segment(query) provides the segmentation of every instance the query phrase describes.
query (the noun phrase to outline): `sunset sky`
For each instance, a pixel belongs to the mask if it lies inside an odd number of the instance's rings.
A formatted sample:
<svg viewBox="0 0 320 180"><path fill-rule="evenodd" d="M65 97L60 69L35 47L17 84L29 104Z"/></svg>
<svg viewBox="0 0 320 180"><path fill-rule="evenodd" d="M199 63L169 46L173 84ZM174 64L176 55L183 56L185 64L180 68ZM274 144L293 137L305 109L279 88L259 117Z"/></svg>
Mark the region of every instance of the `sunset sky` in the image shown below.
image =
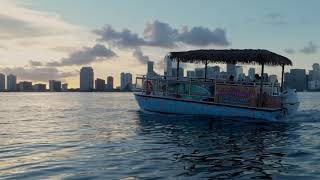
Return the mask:
<svg viewBox="0 0 320 180"><path fill-rule="evenodd" d="M34 82L46 82L50 79L59 79L70 84L70 87L79 87L79 71L82 66L93 66L95 73L95 77L105 78L110 75L114 76L118 86L120 72L130 72L134 75L145 73L147 60L155 61L157 72L163 73L162 63L164 55L171 51L214 48L221 49L239 48L266 49L270 50L290 58L294 64L293 68L301 68L310 69L313 63L320 63L319 53L320 37L319 9L320 1L316 0L284 0L280 1L246 0L237 1L231 0L204 0L198 1L182 0L70 0L0 0L0 72L7 74L12 73L17 75L19 80L30 80ZM281 69L268 68L267 72L277 74ZM187 69L194 66L186 66Z"/></svg>

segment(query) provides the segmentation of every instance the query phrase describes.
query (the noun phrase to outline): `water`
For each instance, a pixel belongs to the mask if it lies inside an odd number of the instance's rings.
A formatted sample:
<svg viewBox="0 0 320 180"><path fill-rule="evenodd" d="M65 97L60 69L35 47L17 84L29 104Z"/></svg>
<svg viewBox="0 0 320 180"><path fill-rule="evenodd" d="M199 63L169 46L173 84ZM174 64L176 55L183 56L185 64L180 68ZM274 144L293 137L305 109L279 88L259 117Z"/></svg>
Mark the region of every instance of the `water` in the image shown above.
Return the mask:
<svg viewBox="0 0 320 180"><path fill-rule="evenodd" d="M219 178L236 179L260 178L291 179L320 179L320 93L303 93L299 94L302 104L298 114L282 123L258 122L244 122L239 120L203 118L188 116L162 115L150 113L140 112L131 93L19 93L13 94L1 93L0 101L0 179L171 179L215 179Z"/></svg>

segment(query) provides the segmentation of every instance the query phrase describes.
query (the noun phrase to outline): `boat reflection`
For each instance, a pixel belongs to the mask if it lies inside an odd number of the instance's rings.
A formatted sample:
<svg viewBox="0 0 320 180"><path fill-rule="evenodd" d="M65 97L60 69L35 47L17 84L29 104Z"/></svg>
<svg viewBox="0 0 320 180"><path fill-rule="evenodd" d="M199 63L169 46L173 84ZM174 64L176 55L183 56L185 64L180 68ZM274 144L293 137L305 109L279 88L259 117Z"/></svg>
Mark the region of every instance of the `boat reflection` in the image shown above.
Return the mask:
<svg viewBox="0 0 320 180"><path fill-rule="evenodd" d="M288 130L295 127L293 124L262 122L243 121L243 119L216 119L205 117L182 116L153 114L137 112L139 128L137 133L151 139L155 142L160 140L163 145L164 154L172 154L172 161L178 165L182 173L178 176L190 176L210 178L268 178L272 178L275 174L279 174L287 168L282 159L286 154L283 148L288 141Z"/></svg>

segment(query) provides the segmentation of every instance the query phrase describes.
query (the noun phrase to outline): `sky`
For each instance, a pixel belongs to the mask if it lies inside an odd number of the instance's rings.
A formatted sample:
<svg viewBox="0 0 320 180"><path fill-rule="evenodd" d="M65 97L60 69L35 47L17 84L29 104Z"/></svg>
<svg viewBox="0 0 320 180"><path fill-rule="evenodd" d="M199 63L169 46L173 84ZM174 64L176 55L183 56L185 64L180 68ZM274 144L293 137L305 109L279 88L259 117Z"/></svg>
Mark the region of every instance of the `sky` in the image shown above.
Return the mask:
<svg viewBox="0 0 320 180"><path fill-rule="evenodd" d="M79 71L82 66L93 66L96 78L105 78L110 75L115 77L115 83L119 86L119 73L128 71L134 75L146 73L146 62L150 60L155 61L156 72L163 73L163 57L171 51L198 49L267 49L290 58L293 62L293 68L311 69L312 63L320 63L319 55L320 35L319 12L320 0L284 0L280 1L274 0L267 1L259 0L203 0L199 1L191 0L85 0L70 1L60 0L0 0L0 73L12 73L17 75L19 80L28 80L47 83L50 78L68 82L70 87L79 87ZM265 70L270 74L279 74L281 68L270 67ZM187 64L186 69L195 67ZM224 69L225 65L221 65Z"/></svg>

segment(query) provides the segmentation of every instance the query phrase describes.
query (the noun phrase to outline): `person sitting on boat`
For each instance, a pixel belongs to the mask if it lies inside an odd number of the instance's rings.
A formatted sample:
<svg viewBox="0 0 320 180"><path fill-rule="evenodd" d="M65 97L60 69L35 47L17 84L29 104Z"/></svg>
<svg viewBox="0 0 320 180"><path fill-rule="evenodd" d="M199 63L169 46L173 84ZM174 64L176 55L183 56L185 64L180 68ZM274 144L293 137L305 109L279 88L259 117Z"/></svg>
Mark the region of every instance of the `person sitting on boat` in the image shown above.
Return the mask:
<svg viewBox="0 0 320 180"><path fill-rule="evenodd" d="M261 78L259 75L260 74L255 74L254 82L260 82Z"/></svg>
<svg viewBox="0 0 320 180"><path fill-rule="evenodd" d="M234 80L234 76L232 75L229 76L229 81L233 82Z"/></svg>

